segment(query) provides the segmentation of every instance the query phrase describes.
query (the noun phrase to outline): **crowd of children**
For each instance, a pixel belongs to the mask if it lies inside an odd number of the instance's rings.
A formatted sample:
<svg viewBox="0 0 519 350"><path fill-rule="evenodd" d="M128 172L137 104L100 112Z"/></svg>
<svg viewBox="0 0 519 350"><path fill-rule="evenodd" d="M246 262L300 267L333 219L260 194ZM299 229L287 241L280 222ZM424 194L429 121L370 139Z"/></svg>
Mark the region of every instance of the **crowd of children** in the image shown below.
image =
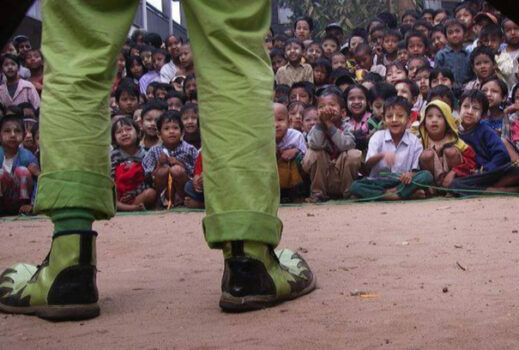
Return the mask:
<svg viewBox="0 0 519 350"><path fill-rule="evenodd" d="M315 38L313 20L303 16L281 33L267 32L265 43L275 76L273 103L275 134L282 201L322 202L331 198L400 199L488 192L519 192L519 25L503 15L484 0L465 0L451 13L444 9L407 10L400 19L390 13L382 13L370 20L366 27L357 27L346 34L338 23L329 23L322 39ZM112 144L111 160L118 210L130 211L181 206L204 208L203 173L196 76L189 42L172 34L163 40L158 34L135 31L116 60L117 72L111 92ZM43 82L44 57L25 36L18 36L2 50L0 96L0 214L30 213L37 186L39 167L38 116Z"/></svg>

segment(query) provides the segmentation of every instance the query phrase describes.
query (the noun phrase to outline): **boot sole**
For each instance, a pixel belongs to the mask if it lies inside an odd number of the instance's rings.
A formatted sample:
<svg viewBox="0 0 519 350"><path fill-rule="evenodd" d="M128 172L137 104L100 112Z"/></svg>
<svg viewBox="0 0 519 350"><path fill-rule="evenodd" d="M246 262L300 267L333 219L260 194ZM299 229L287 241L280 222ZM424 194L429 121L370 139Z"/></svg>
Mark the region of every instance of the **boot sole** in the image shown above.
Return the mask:
<svg viewBox="0 0 519 350"><path fill-rule="evenodd" d="M258 310L274 306L286 301L292 300L312 292L316 286L316 279L314 277L309 285L301 291L289 294L285 296L278 297L274 295L252 295L241 297L236 297L227 292L222 292L219 305L223 312L235 313Z"/></svg>
<svg viewBox="0 0 519 350"><path fill-rule="evenodd" d="M96 317L100 314L100 309L98 303L92 304L62 305L29 306L25 307L10 306L8 305L0 304L0 312L16 314L34 315L41 318L53 321L58 321L81 320L90 319Z"/></svg>

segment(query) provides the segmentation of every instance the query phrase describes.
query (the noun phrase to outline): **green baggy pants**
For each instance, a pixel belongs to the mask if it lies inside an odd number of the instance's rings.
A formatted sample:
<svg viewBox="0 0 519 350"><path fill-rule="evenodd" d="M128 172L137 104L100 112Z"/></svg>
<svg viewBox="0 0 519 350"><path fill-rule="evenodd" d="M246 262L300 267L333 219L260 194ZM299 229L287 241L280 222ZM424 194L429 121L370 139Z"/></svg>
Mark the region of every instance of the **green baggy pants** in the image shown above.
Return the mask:
<svg viewBox="0 0 519 350"><path fill-rule="evenodd" d="M281 238L282 223L277 216L279 189L275 153L272 98L273 75L263 41L270 24L270 0L238 1L189 0L182 2L187 21L197 75L199 108L204 158L204 188L207 214L203 221L205 236L209 246L216 248L223 242L233 240L252 240L276 246ZM42 50L45 58L44 87L42 99L40 135L42 173L39 182L35 210L48 214L57 209L80 208L91 210L97 219L106 219L115 215L114 189L109 170L110 119L108 109L108 93L115 74L115 61L126 37L138 5L137 0L71 0L66 3L56 0L44 0L42 4L43 29Z"/></svg>
<svg viewBox="0 0 519 350"><path fill-rule="evenodd" d="M432 175L429 171L423 170L417 172L413 177L413 183L406 185L403 184L398 180L399 174L392 174L389 176L377 178L366 178L354 181L350 189L351 194L359 198L370 198L377 199L385 194L386 190L392 188L397 188L397 193L403 200L408 198L421 187L415 184L430 185L434 182Z"/></svg>

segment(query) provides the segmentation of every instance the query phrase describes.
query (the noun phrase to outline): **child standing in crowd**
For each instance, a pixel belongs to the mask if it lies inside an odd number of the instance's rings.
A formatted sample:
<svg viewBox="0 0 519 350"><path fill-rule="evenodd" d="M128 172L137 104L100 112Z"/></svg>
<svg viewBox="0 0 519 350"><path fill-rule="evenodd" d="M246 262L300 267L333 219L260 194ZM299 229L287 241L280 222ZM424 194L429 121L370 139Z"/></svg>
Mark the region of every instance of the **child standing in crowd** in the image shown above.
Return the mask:
<svg viewBox="0 0 519 350"><path fill-rule="evenodd" d="M166 99L166 101L168 105L168 110L175 110L180 112L181 109L184 104L184 99L183 94L173 90L172 90L167 94Z"/></svg>
<svg viewBox="0 0 519 350"><path fill-rule="evenodd" d="M32 206L31 201L34 197L33 190L35 186L35 179L40 175L40 170L38 161L30 151L20 147L22 143L25 132L25 126L21 117L14 115L6 115L0 119L0 139L1 143L0 150L0 213L10 215L19 214L29 214L32 210Z"/></svg>
<svg viewBox="0 0 519 350"><path fill-rule="evenodd" d="M165 207L178 206L183 204L185 196L184 187L186 183L193 175L194 167L198 152L195 147L182 140L183 125L181 119L180 113L173 111L169 111L162 114L158 119L157 124L162 144L154 146L150 149L144 158L142 164L146 175L152 178L156 189L160 196L161 202Z"/></svg>
<svg viewBox="0 0 519 350"><path fill-rule="evenodd" d="M145 176L144 170L142 166L142 162L146 153L143 148L139 145L139 127L133 120L127 117L123 117L114 122L111 129L112 141L114 148L111 152L111 175L115 183L117 200L116 203L118 211L139 211L153 208L156 200L156 191L151 188L151 183Z"/></svg>
<svg viewBox="0 0 519 350"><path fill-rule="evenodd" d="M201 141L199 124L198 105L193 103L187 103L180 109L181 118L184 130L183 136L183 140L193 146L197 149L201 149Z"/></svg>
<svg viewBox="0 0 519 350"><path fill-rule="evenodd" d="M313 83L314 79L312 68L309 64L303 63L301 61L303 54L304 46L302 42L294 38L287 40L285 47L285 56L289 62L284 66L279 68L276 74L276 83L291 86L293 83L301 81L307 81Z"/></svg>
<svg viewBox="0 0 519 350"><path fill-rule="evenodd" d="M505 51L510 57L513 63L513 67L512 71L516 72L518 66L519 50L519 25L510 19L505 17L502 22L502 26L505 38L506 47ZM511 74L507 82L508 87L513 86L518 82L517 78L515 74Z"/></svg>
<svg viewBox="0 0 519 350"><path fill-rule="evenodd" d="M466 29L463 23L455 19L446 20L445 27L445 32L447 39L448 45L437 53L434 60L436 68L448 68L453 72L455 80L460 87L472 78L472 73L470 69L470 63L469 54L465 51L463 46Z"/></svg>
<svg viewBox="0 0 519 350"><path fill-rule="evenodd" d="M383 64L386 65L396 60L397 59L398 43L402 38L401 34L395 30L386 30L383 37L383 41L382 45L384 56L383 60Z"/></svg>
<svg viewBox="0 0 519 350"><path fill-rule="evenodd" d="M280 184L280 188L283 192L287 192L291 200L294 200L297 195L296 190L303 182L302 174L300 172L301 162L307 150L306 143L303 134L299 131L289 127L288 112L287 108L283 104L275 103L274 108L275 134L276 140L277 162Z"/></svg>
<svg viewBox="0 0 519 350"><path fill-rule="evenodd" d="M281 67L287 64L287 63L283 50L276 48L274 48L270 53L270 58L272 63L272 67L274 74L276 74L280 67Z"/></svg>
<svg viewBox="0 0 519 350"><path fill-rule="evenodd" d="M164 66L167 54L164 50L156 49L152 51L152 65L153 69L150 70L139 79L139 84L141 93L144 94L146 93L148 85L152 82L160 82L160 72L162 67Z"/></svg>
<svg viewBox="0 0 519 350"><path fill-rule="evenodd" d="M313 69L313 76L315 88L318 89L325 85L329 84L329 78L332 71L332 67L330 61L325 58L319 58L315 63Z"/></svg>
<svg viewBox="0 0 519 350"><path fill-rule="evenodd" d="M19 78L18 72L20 65L17 57L10 54L4 54L0 60L0 64L3 73L6 77L6 82L0 85L0 102L6 107L13 105L17 105L24 102L29 102L36 109L38 109L40 105L40 98L38 93L34 86L29 82Z"/></svg>
<svg viewBox="0 0 519 350"><path fill-rule="evenodd" d="M347 123L344 118L345 112L345 103L340 90L332 87L324 90L318 98L319 123L312 128L308 136L308 144L309 148L303 160L302 164L304 171L310 175L311 183L311 194L307 202L320 202L325 201L331 196L343 198L349 197L349 189L353 181L357 176L361 162L361 151L354 149L355 141L351 124Z"/></svg>
<svg viewBox="0 0 519 350"><path fill-rule="evenodd" d="M430 76L432 68L428 66L417 68L415 76L413 80L417 84L420 94L418 100L422 102L418 105L425 105L430 88Z"/></svg>
<svg viewBox="0 0 519 350"><path fill-rule="evenodd" d="M181 45L180 50L179 60L180 68L178 72L177 70L177 75L182 75L186 76L190 74L194 74L195 73L194 68L194 62L192 56L192 52L190 43L185 43Z"/></svg>
<svg viewBox="0 0 519 350"><path fill-rule="evenodd" d="M405 129L409 121L411 106L405 98L397 96L386 102L384 117L386 129L377 132L371 137L366 158L366 166L370 172L369 177L354 182L351 188L351 194L359 198L363 198L393 200L425 197L425 191L416 184L427 185L432 183L432 174L426 170L419 171L419 158L423 148L418 138Z"/></svg>
<svg viewBox="0 0 519 350"><path fill-rule="evenodd" d="M447 86L445 87L451 88L454 86L455 82L454 76L451 70L446 68L434 68L431 72L429 79L430 79L430 85L431 89L432 89L440 85Z"/></svg>
<svg viewBox="0 0 519 350"><path fill-rule="evenodd" d="M431 34L431 48L430 46L432 57L433 57L442 49L447 45L447 39L445 35L445 28L441 25L437 25L433 27Z"/></svg>
<svg viewBox="0 0 519 350"><path fill-rule="evenodd" d="M513 74L514 63L511 56L506 51L506 49L502 50L502 46L504 37L501 28L495 24L489 24L481 29L478 39L478 44L482 46L486 46L490 48L495 56L496 70L498 77L507 83ZM512 85L507 87L511 89Z"/></svg>
<svg viewBox="0 0 519 350"><path fill-rule="evenodd" d="M305 51L304 56L306 63L307 63L313 66L317 60L318 59L322 57L323 53L321 46L318 42L311 42L307 47ZM286 59L285 58L285 62L283 65L287 64L286 63ZM273 72L275 73L278 71L276 70Z"/></svg>
<svg viewBox="0 0 519 350"><path fill-rule="evenodd" d="M479 46L474 49L470 55L470 63L473 71L476 77L476 79L467 83L464 88L464 90L480 89L482 82L487 80L491 77L495 75L496 69L495 56L493 52L489 47L483 46Z"/></svg>
<svg viewBox="0 0 519 350"><path fill-rule="evenodd" d="M174 77L177 75L178 67L180 64L179 58L180 54L180 48L183 42L182 38L172 34L166 38L165 43L170 58L169 62L163 65L160 71L160 78L161 82L165 83L170 84Z"/></svg>
<svg viewBox="0 0 519 350"><path fill-rule="evenodd" d="M140 56L130 56L126 62L126 69L127 77L133 79L133 82L138 85L139 83L140 78L146 73L146 69L143 64L142 60Z"/></svg>
<svg viewBox="0 0 519 350"><path fill-rule="evenodd" d="M25 55L25 60L24 58L25 65L30 71L31 76L30 76L29 80L34 86L40 97L43 85L43 58L39 49L30 49Z"/></svg>
<svg viewBox="0 0 519 350"><path fill-rule="evenodd" d="M452 115L450 106L442 101L436 100L427 104L421 117L419 130L424 150L421 155L419 164L421 169L428 170L433 176L436 185L448 188L455 177L463 177L473 174L476 170L476 156L472 148L460 139L458 135L458 128Z"/></svg>
<svg viewBox="0 0 519 350"><path fill-rule="evenodd" d="M124 78L119 84L115 92L115 99L119 110L119 114L121 114L132 117L135 111L138 107L139 95L139 90L138 86L134 84L132 80L128 78Z"/></svg>
<svg viewBox="0 0 519 350"><path fill-rule="evenodd" d="M393 62L388 65L387 64L386 73L386 82L394 86L396 82L407 78L408 74L407 70L405 66L405 65L399 62Z"/></svg>

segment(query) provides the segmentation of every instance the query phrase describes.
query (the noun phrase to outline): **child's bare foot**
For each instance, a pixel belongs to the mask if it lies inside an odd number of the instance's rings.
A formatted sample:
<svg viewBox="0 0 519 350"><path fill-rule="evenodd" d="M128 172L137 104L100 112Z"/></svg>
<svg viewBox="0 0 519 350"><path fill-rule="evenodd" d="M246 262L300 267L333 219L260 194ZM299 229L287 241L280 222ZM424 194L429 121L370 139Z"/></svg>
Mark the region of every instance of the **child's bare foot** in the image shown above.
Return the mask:
<svg viewBox="0 0 519 350"><path fill-rule="evenodd" d="M28 215L32 213L32 208L33 208L31 204L24 204L26 205L22 205L19 209L19 213L23 215Z"/></svg>
<svg viewBox="0 0 519 350"><path fill-rule="evenodd" d="M184 204L187 208L198 209L202 209L205 207L203 202L197 201L187 196L184 199Z"/></svg>
<svg viewBox="0 0 519 350"><path fill-rule="evenodd" d="M422 189L418 189L411 195L410 199L424 199L426 198L426 194L424 190Z"/></svg>

